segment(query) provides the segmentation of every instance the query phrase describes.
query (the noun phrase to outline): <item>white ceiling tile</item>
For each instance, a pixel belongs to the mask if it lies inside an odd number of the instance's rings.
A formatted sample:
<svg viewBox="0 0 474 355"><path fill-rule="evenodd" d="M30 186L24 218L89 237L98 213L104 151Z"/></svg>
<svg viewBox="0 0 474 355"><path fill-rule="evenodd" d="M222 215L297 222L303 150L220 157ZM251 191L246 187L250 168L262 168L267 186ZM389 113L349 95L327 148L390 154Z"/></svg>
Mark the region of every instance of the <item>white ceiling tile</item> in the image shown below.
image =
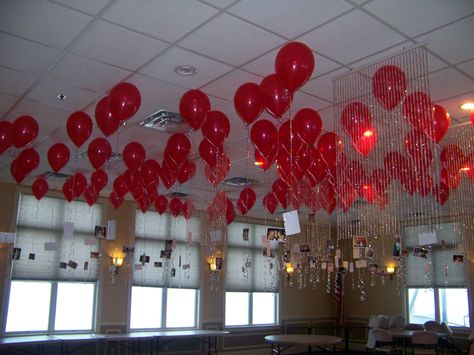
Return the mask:
<svg viewBox="0 0 474 355"><path fill-rule="evenodd" d="M73 111L73 110L62 108L57 106L53 106L38 102L33 100L23 99L14 109L11 114L12 117L16 117L24 115L29 115L34 117L39 123L43 123L53 127L57 127L59 129L63 129L69 116Z"/></svg>
<svg viewBox="0 0 474 355"><path fill-rule="evenodd" d="M291 1L283 0L243 0L230 8L227 11L245 19L289 39L295 38L306 32L352 8L352 6L341 0L318 0L320 1L306 0ZM297 20L298 26L294 25Z"/></svg>
<svg viewBox="0 0 474 355"><path fill-rule="evenodd" d="M353 62L372 54L384 50L404 41L405 38L371 17L359 10L355 10L301 37L300 40L308 45L315 50L326 55L330 58L337 58L338 61L346 64Z"/></svg>
<svg viewBox="0 0 474 355"><path fill-rule="evenodd" d="M322 120L323 126L323 130L326 131L333 131L336 129L335 128L334 107L332 106L318 111Z"/></svg>
<svg viewBox="0 0 474 355"><path fill-rule="evenodd" d="M95 100L96 100L99 94L95 92L74 87L68 86L62 83L47 80L43 80L29 92L26 98L48 104L62 107L73 110L81 110ZM58 94L62 94L66 96L66 100L60 100L57 96Z"/></svg>
<svg viewBox="0 0 474 355"><path fill-rule="evenodd" d="M428 41L428 48L452 64L456 64L472 58L474 57L474 46L467 44L472 42L472 36L474 32L474 15L463 20L442 28L438 30L417 38L417 41Z"/></svg>
<svg viewBox="0 0 474 355"><path fill-rule="evenodd" d="M92 15L96 15L107 3L112 0L55 0L53 1L64 5Z"/></svg>
<svg viewBox="0 0 474 355"><path fill-rule="evenodd" d="M131 72L121 69L79 56L68 54L55 66L53 70L48 73L48 78L68 83L69 85L81 88L95 91L99 93L106 93L115 85L131 74Z"/></svg>
<svg viewBox="0 0 474 355"><path fill-rule="evenodd" d="M229 64L238 66L282 44L285 41L279 37L227 14L222 14L200 28L180 42L181 46L210 56Z"/></svg>
<svg viewBox="0 0 474 355"><path fill-rule="evenodd" d="M98 21L94 26L80 41L72 50L72 52L89 58L94 59L126 69L131 70L135 70L166 48L166 43L151 38L109 23L102 21Z"/></svg>
<svg viewBox="0 0 474 355"><path fill-rule="evenodd" d="M0 67L0 92L6 94L19 96L23 95L28 88L32 85L35 80L35 76L25 73Z"/></svg>
<svg viewBox="0 0 474 355"><path fill-rule="evenodd" d="M291 106L292 116L293 116L300 110L304 108L310 108L317 111L323 108L330 106L331 104L325 101L300 91L295 92Z"/></svg>
<svg viewBox="0 0 474 355"><path fill-rule="evenodd" d="M222 9L223 9L236 2L240 0L201 0L201 1L216 7Z"/></svg>
<svg viewBox="0 0 474 355"><path fill-rule="evenodd" d="M174 47L164 53L140 70L140 72L158 79L174 84L189 88L198 88L232 69L232 67L180 48ZM196 74L188 76L178 75L174 69L181 65L186 65L191 66L197 69Z"/></svg>
<svg viewBox="0 0 474 355"><path fill-rule="evenodd" d="M474 12L474 3L470 0L459 0L455 1L443 0L419 0L415 1L409 0L399 0L395 1L387 0L377 0L365 5L364 8L388 23L397 28L404 33L412 37L429 31L456 20Z"/></svg>
<svg viewBox="0 0 474 355"><path fill-rule="evenodd" d="M340 69L335 71L316 78L307 82L301 91L306 92L312 95L315 95L328 101L331 102L333 101L333 83L332 79L338 75L348 71L345 69Z"/></svg>
<svg viewBox="0 0 474 355"><path fill-rule="evenodd" d="M474 80L471 79L463 75L457 71L451 68L448 68L437 72L430 74L430 95L433 100L441 100L460 94L470 91L474 88Z"/></svg>
<svg viewBox="0 0 474 355"><path fill-rule="evenodd" d="M3 53L0 57L0 65L29 73L36 74L44 70L54 59L58 52L57 50L26 40L3 33L0 33L0 53Z"/></svg>
<svg viewBox="0 0 474 355"><path fill-rule="evenodd" d="M457 67L472 77L474 77L474 59L473 59L471 60L470 60L458 65Z"/></svg>
<svg viewBox="0 0 474 355"><path fill-rule="evenodd" d="M196 1L154 0L141 0L138 7L136 2L125 0L119 0L107 11L103 18L132 29L166 41L173 42L180 38L212 17L218 10Z"/></svg>
<svg viewBox="0 0 474 355"><path fill-rule="evenodd" d="M241 70L235 70L231 72L207 85L202 88L206 93L220 97L228 100L233 101L235 93L239 86L247 82L253 82L259 84L262 78L260 77Z"/></svg>
<svg viewBox="0 0 474 355"><path fill-rule="evenodd" d="M18 97L9 95L1 94L0 95L0 117L2 117L11 107L18 99Z"/></svg>
<svg viewBox="0 0 474 355"><path fill-rule="evenodd" d="M0 3L0 30L9 33L30 39L58 48L63 48L91 21L91 17L69 9L59 5L41 0L18 1L14 0L2 0Z"/></svg>

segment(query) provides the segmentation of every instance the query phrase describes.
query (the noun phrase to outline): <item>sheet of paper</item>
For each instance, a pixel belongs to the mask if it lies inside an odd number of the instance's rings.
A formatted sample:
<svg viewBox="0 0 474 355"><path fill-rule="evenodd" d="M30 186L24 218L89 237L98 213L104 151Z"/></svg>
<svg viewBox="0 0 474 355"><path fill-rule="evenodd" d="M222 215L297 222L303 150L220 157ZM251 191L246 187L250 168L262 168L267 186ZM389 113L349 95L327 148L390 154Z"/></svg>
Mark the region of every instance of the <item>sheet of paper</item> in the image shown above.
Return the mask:
<svg viewBox="0 0 474 355"><path fill-rule="evenodd" d="M426 245L437 244L437 239L436 232L432 231L434 232L421 233L420 232L418 236L419 240L419 245Z"/></svg>
<svg viewBox="0 0 474 355"><path fill-rule="evenodd" d="M93 236L89 236L84 239L84 245L89 246L96 245L97 241L97 238Z"/></svg>
<svg viewBox="0 0 474 355"><path fill-rule="evenodd" d="M285 228L286 236L296 235L297 234L301 233L300 225L299 221L298 212L297 210L287 212L283 213L283 219Z"/></svg>
<svg viewBox="0 0 474 355"><path fill-rule="evenodd" d="M357 269L363 268L367 268L368 265L367 260L363 259L360 259L355 261L355 265Z"/></svg>

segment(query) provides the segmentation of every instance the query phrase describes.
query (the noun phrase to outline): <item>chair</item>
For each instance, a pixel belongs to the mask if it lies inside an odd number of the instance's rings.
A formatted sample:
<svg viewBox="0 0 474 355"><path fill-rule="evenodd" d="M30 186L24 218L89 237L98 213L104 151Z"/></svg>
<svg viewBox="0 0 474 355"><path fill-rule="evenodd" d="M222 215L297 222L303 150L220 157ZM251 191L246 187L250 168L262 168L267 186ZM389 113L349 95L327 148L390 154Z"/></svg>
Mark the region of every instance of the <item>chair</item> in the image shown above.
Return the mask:
<svg viewBox="0 0 474 355"><path fill-rule="evenodd" d="M437 354L438 337L435 331L415 331L411 339L412 349L412 354Z"/></svg>
<svg viewBox="0 0 474 355"><path fill-rule="evenodd" d="M406 324L403 327L404 330L410 330L421 331L425 330L424 326L420 324L410 323Z"/></svg>
<svg viewBox="0 0 474 355"><path fill-rule="evenodd" d="M373 315L372 314L369 318L368 325L369 328L377 328L379 327L378 323L378 319L377 316Z"/></svg>
<svg viewBox="0 0 474 355"><path fill-rule="evenodd" d="M426 322L425 321L424 326L425 330L440 333L446 332L442 325L439 322L431 320Z"/></svg>
<svg viewBox="0 0 474 355"><path fill-rule="evenodd" d="M369 352L371 353L375 351L376 342L375 337L374 330L375 332L375 327L368 330L368 337L366 345L366 352L369 353ZM369 327L370 325L370 320L369 322Z"/></svg>
<svg viewBox="0 0 474 355"><path fill-rule="evenodd" d="M378 315L377 318L378 322L378 326L379 328L388 329L389 327L389 320L388 316L384 315Z"/></svg>
<svg viewBox="0 0 474 355"><path fill-rule="evenodd" d="M453 336L454 332L445 322L441 322L442 333L446 333L446 336L439 337L438 344L441 348L443 354L445 350L450 352L451 353L456 354L460 352L458 347L455 343L452 336Z"/></svg>
<svg viewBox="0 0 474 355"><path fill-rule="evenodd" d="M386 353L393 354L391 353L399 354L403 352L398 348L394 342L392 337L389 331L385 329L373 329L373 333L375 340L375 347L374 349L375 353Z"/></svg>
<svg viewBox="0 0 474 355"><path fill-rule="evenodd" d="M405 326L406 322L406 320L404 316L402 315L393 315L389 317L389 328L402 328Z"/></svg>

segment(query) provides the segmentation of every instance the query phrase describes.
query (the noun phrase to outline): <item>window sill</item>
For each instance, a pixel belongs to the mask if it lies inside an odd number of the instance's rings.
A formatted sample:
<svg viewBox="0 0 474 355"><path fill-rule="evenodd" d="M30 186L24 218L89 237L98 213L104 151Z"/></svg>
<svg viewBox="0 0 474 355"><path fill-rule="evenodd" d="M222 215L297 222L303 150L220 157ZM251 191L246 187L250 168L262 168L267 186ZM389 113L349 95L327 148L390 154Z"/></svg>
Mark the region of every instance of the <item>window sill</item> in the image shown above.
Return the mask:
<svg viewBox="0 0 474 355"><path fill-rule="evenodd" d="M265 324L263 325L249 325L229 326L225 326L224 329L233 332L242 332L259 330L260 331L280 331L282 327L278 324Z"/></svg>

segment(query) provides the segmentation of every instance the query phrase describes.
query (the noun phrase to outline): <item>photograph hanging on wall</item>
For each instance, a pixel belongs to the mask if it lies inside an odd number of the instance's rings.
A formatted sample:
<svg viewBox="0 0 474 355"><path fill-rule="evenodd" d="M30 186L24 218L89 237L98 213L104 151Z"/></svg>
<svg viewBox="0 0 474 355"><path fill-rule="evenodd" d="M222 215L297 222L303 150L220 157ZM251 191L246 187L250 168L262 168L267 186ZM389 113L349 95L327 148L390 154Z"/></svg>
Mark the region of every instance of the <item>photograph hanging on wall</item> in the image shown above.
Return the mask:
<svg viewBox="0 0 474 355"><path fill-rule="evenodd" d="M413 251L413 256L424 258L426 259L428 254L428 249L423 248L419 247L415 247Z"/></svg>
<svg viewBox="0 0 474 355"><path fill-rule="evenodd" d="M106 228L107 227L103 226L96 225L94 229L94 235L95 237L104 238L106 237Z"/></svg>
<svg viewBox="0 0 474 355"><path fill-rule="evenodd" d="M353 247L355 248L357 247L362 248L366 248L367 246L367 237L365 236L355 236L357 237L353 237Z"/></svg>
<svg viewBox="0 0 474 355"><path fill-rule="evenodd" d="M456 263L464 263L464 255L456 254L454 254L453 257L453 262Z"/></svg>
<svg viewBox="0 0 474 355"><path fill-rule="evenodd" d="M401 237L397 235L394 240L392 254L392 256L398 258L400 257L401 249Z"/></svg>
<svg viewBox="0 0 474 355"><path fill-rule="evenodd" d="M267 240L273 241L284 242L286 237L286 233L284 228L269 228L271 227L267 228L267 235L266 233Z"/></svg>
<svg viewBox="0 0 474 355"><path fill-rule="evenodd" d="M21 256L21 248L14 248L13 250L12 259L15 260L19 260Z"/></svg>

